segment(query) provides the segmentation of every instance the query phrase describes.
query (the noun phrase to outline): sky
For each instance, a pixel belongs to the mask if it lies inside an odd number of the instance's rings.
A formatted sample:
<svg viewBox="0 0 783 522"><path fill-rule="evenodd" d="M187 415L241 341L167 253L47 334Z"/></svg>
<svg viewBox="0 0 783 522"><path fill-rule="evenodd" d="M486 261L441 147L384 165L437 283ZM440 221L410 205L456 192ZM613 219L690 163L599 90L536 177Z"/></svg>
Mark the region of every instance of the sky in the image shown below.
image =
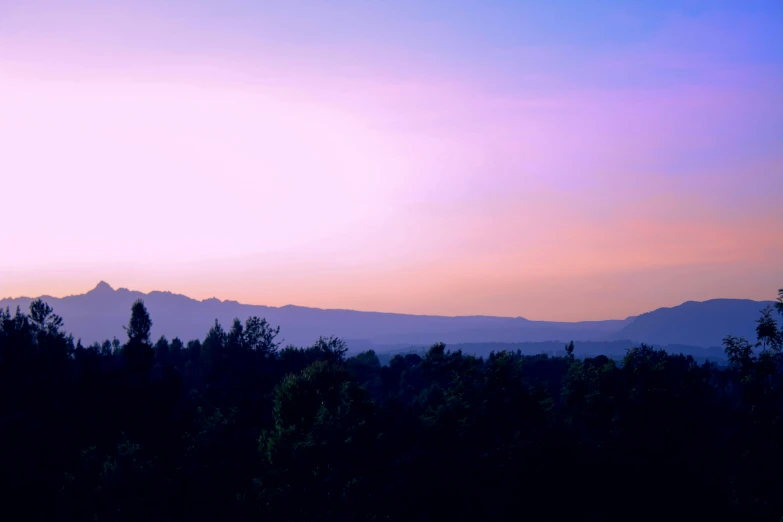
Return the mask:
<svg viewBox="0 0 783 522"><path fill-rule="evenodd" d="M248 303L446 315L494 315L568 321L622 318L663 306L721 297L771 299L783 282L783 4L778 0L551 1L449 0L128 1L0 0L0 214L4 220L0 252L0 296L68 295L86 292L101 280L138 291L167 290L201 299L215 297Z"/></svg>

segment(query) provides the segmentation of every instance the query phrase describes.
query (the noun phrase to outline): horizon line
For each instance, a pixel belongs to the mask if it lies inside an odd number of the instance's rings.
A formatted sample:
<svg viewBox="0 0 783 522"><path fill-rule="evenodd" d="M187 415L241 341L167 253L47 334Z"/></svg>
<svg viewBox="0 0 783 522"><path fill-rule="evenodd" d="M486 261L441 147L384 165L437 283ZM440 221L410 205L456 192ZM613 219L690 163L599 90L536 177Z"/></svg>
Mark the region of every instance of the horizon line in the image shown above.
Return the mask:
<svg viewBox="0 0 783 522"><path fill-rule="evenodd" d="M690 303L704 303L712 301L730 300L739 301L751 301L761 303L775 302L772 299L758 301L746 298L715 298L702 301L690 300L684 301L680 304L667 307L660 307L635 315L630 315L624 318L616 318L593 320L571 321L531 320L521 316L478 315L452 315L418 314L372 310L363 310L344 308L324 308L289 304L278 306L240 302L235 300L223 300L215 296L199 300L184 294L180 294L167 290L152 290L148 292L121 287L115 288L102 279L92 288L81 294L72 294L60 296L45 294L34 297L24 295L13 297L0 297L0 302L8 300L48 298L61 299L83 296L103 287L113 292L125 291L148 296L154 293L161 293L182 297L200 303L211 301L216 301L220 303L230 303L242 306L252 306L277 309L288 308L300 308L312 310L348 312L421 317L456 318L483 318L516 319L531 322L568 324L591 323L614 321L626 321L657 310L671 309Z"/></svg>

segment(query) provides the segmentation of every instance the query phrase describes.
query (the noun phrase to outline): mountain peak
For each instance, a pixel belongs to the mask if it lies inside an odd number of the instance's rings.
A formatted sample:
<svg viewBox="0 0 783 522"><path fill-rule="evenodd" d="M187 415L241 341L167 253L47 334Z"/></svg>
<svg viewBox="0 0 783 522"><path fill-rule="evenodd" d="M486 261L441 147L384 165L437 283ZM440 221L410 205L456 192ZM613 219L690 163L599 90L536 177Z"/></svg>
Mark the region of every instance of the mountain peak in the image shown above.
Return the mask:
<svg viewBox="0 0 783 522"><path fill-rule="evenodd" d="M102 293L113 292L114 290L109 284L104 281L100 281L96 286L90 293Z"/></svg>

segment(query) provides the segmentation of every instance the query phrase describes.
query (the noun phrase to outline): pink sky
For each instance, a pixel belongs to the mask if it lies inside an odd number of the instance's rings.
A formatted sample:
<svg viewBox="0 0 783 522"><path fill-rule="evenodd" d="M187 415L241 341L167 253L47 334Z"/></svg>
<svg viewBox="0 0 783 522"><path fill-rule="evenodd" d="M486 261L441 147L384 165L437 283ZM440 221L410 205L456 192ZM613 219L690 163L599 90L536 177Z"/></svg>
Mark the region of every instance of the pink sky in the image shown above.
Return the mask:
<svg viewBox="0 0 783 522"><path fill-rule="evenodd" d="M719 297L770 299L783 284L783 53L767 50L765 17L756 13L656 14L657 25L637 41L571 40L554 29L532 41L508 41L465 20L410 10L392 23L370 8L321 12L321 3L284 38L273 31L292 15L260 11L229 1L221 12L186 11L174 1L167 12L144 1L113 10L86 2L31 2L23 7L0 7L0 202L6 224L0 261L0 296L83 293L103 278L115 287L168 290L198 298L218 297L247 303L456 315L481 314L560 320L621 318L662 306ZM412 29L395 40L378 31L354 29L379 22ZM605 23L652 17L654 13L608 14ZM683 39L687 34L702 36L695 44Z"/></svg>

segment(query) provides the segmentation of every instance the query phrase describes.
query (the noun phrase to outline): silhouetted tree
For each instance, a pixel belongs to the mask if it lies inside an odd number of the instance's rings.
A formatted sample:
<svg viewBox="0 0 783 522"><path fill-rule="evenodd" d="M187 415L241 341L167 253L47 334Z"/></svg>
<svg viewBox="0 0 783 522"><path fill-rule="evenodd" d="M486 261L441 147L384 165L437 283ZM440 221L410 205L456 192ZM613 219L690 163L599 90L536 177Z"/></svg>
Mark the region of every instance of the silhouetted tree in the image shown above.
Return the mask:
<svg viewBox="0 0 783 522"><path fill-rule="evenodd" d="M770 350L776 352L780 352L783 347L783 334L778 329L777 323L772 315L772 308L768 306L762 311L762 315L758 321L756 331L758 340L756 346L762 348L762 351Z"/></svg>
<svg viewBox="0 0 783 522"><path fill-rule="evenodd" d="M53 309L46 303L40 299L36 299L30 303L30 319L41 331L51 335L55 335L59 333L59 330L63 323L62 318L53 313Z"/></svg>
<svg viewBox="0 0 783 522"><path fill-rule="evenodd" d="M573 341L571 341L565 346L565 350L567 355L570 359L573 359L573 355L575 346Z"/></svg>
<svg viewBox="0 0 783 522"><path fill-rule="evenodd" d="M134 302L131 309L131 317L128 324L125 329L128 336L128 340L123 349L123 354L127 367L131 374L139 376L144 374L153 367L155 353L150 343L150 334L152 322L142 300L139 299Z"/></svg>
<svg viewBox="0 0 783 522"><path fill-rule="evenodd" d="M272 328L266 320L254 316L248 318L246 321L243 334L244 344L248 349L256 351L266 357L274 356L280 343L275 341L281 328Z"/></svg>
<svg viewBox="0 0 783 522"><path fill-rule="evenodd" d="M150 344L150 335L152 322L142 299L137 299L133 304L131 308L131 317L128 325L124 327L128 336L128 342L132 344Z"/></svg>
<svg viewBox="0 0 783 522"><path fill-rule="evenodd" d="M169 364L170 348L169 342L165 336L161 336L155 344L153 348L155 352L155 358L161 365L165 365Z"/></svg>

